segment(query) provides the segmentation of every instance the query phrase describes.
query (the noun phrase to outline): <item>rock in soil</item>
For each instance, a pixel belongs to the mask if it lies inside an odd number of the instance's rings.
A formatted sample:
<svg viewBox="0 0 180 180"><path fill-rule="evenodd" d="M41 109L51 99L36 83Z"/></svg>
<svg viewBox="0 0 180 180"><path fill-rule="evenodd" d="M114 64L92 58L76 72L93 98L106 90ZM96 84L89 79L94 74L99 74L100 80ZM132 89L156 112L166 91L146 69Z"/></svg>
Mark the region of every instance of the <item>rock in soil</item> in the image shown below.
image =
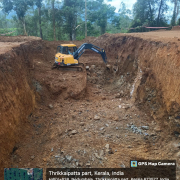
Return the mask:
<svg viewBox="0 0 180 180"><path fill-rule="evenodd" d="M53 109L53 105L51 104L50 103L48 107L51 109Z"/></svg>
<svg viewBox="0 0 180 180"><path fill-rule="evenodd" d="M67 155L66 158L68 162L71 162L72 158L72 156Z"/></svg>
<svg viewBox="0 0 180 180"><path fill-rule="evenodd" d="M70 133L73 135L77 134L77 132L78 131L74 130Z"/></svg>
<svg viewBox="0 0 180 180"><path fill-rule="evenodd" d="M100 120L100 117L97 115L95 115L94 118L94 120Z"/></svg>
<svg viewBox="0 0 180 180"><path fill-rule="evenodd" d="M149 126L141 126L141 128L145 130L149 130Z"/></svg>

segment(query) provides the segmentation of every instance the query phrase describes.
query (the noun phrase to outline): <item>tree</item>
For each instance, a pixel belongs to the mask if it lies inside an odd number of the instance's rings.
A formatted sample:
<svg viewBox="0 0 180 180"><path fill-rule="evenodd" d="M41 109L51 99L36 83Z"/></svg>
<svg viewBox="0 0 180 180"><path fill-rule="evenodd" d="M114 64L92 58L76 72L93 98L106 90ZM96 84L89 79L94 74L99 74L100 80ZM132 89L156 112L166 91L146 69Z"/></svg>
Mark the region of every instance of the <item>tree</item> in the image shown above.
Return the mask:
<svg viewBox="0 0 180 180"><path fill-rule="evenodd" d="M56 40L56 32L55 19L55 7L54 9L55 0L50 1L52 2L52 11L53 17L53 21L54 35L54 40Z"/></svg>
<svg viewBox="0 0 180 180"><path fill-rule="evenodd" d="M162 25L165 20L164 13L167 12L168 8L167 3L166 5L167 1L168 0L161 0L157 1L157 4L159 8L158 9L157 25L158 27L159 25L160 27L161 23Z"/></svg>
<svg viewBox="0 0 180 180"><path fill-rule="evenodd" d="M154 25L154 21L155 9L156 11L155 6L155 1L153 0L145 0L147 1L141 0L137 0L138 1L134 4L133 8L133 11L134 19L132 23L132 27L142 26L143 24L147 24L152 26Z"/></svg>
<svg viewBox="0 0 180 180"><path fill-rule="evenodd" d="M28 10L26 14L26 27L28 35L33 36L39 36L41 35L37 33L39 32L38 30L38 23L39 19L38 8L37 10L34 6L33 8ZM17 26L18 28L18 23Z"/></svg>
<svg viewBox="0 0 180 180"><path fill-rule="evenodd" d="M176 22L176 18L175 15L176 17L175 12L173 12L173 15L171 21L171 25L174 26L175 26Z"/></svg>
<svg viewBox="0 0 180 180"><path fill-rule="evenodd" d="M100 26L101 32L101 34L104 34L106 31L107 25L107 21L109 20L113 20L115 12L114 12L116 8L110 5L104 4L104 1L102 0L95 0L97 1L93 1L88 3L88 7L89 11L88 18L91 22L93 22L97 23L98 26Z"/></svg>
<svg viewBox="0 0 180 180"><path fill-rule="evenodd" d="M138 1L134 4L133 9L134 19L132 23L131 27L144 26L167 26L166 19L165 13L166 13L168 9L167 2L169 0L156 0L158 1L152 0L145 0L147 1L141 0L136 0Z"/></svg>
<svg viewBox="0 0 180 180"><path fill-rule="evenodd" d="M76 38L76 31L78 27L77 20L80 15L81 15L84 8L84 1L82 0L64 0L63 9L63 14L65 22L65 23L64 27L69 35L69 39L71 40L75 40Z"/></svg>
<svg viewBox="0 0 180 180"><path fill-rule="evenodd" d="M87 0L85 0L85 39L87 36Z"/></svg>
<svg viewBox="0 0 180 180"><path fill-rule="evenodd" d="M55 0L48 0L48 3L50 3L52 7L52 11L51 9L52 13L52 17L53 25L53 29L54 33L53 31L54 36L54 40L56 40L56 30L55 17Z"/></svg>
<svg viewBox="0 0 180 180"><path fill-rule="evenodd" d="M41 24L41 12L42 4L42 0L35 0L35 3L38 8L39 21L39 25L40 37L43 39L42 29Z"/></svg>
<svg viewBox="0 0 180 180"><path fill-rule="evenodd" d="M8 13L12 10L14 10L16 12L18 19L22 24L24 29L24 35L27 35L26 29L25 18L26 11L27 11L29 7L33 5L33 0L25 0L27 1L21 0L3 0L3 10L7 13Z"/></svg>
<svg viewBox="0 0 180 180"><path fill-rule="evenodd" d="M120 8L118 12L119 12L119 24L120 28L129 28L131 22L130 15L131 15L131 11L128 9L126 9L126 4L125 6L124 2L121 2L121 4Z"/></svg>
<svg viewBox="0 0 180 180"><path fill-rule="evenodd" d="M173 16L172 17L171 24L174 26L176 24L178 15L179 15L179 5L180 1L178 0L171 0L171 1L174 5Z"/></svg>

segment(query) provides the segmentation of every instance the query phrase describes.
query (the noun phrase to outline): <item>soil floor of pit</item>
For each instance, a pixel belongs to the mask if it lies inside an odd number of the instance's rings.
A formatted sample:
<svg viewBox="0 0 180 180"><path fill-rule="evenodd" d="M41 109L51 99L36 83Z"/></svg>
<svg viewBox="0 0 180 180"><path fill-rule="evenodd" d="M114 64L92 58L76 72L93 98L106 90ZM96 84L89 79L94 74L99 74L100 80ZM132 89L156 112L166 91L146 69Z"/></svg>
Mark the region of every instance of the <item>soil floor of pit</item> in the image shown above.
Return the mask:
<svg viewBox="0 0 180 180"><path fill-rule="evenodd" d="M94 54L89 58L89 54L81 57L80 61L88 65L95 65L96 69L90 72L87 69L87 87L84 96L77 99L61 97L61 94L50 96L44 92L42 93L43 86L38 89L40 96L35 111L31 114L26 122L26 127L22 132L22 137L20 142L16 144L15 149L7 162L8 167L39 167L43 168L54 167L109 167L120 168L129 167L129 161L133 159L176 159L179 155L179 148L173 148L180 142L174 135L167 135L170 129L164 129L151 117L146 114L135 105L132 99L127 96L120 97L116 94L121 93L121 84L118 77L110 74L103 84L97 80L102 77L104 73L108 73L106 68L100 69L104 66L102 60ZM49 81L59 76L63 82L67 77L72 79L78 84L80 79L76 82L78 76L86 76L86 72L60 71L50 69L53 62L53 56L48 62L41 59L34 60L34 69L30 70L36 81L41 82L45 74L50 77ZM164 31L162 32L140 33L133 33L132 36L142 37L148 39L179 41L180 35L180 31ZM49 48L53 43L54 47L59 43L49 42ZM79 41L79 46L84 41Z"/></svg>

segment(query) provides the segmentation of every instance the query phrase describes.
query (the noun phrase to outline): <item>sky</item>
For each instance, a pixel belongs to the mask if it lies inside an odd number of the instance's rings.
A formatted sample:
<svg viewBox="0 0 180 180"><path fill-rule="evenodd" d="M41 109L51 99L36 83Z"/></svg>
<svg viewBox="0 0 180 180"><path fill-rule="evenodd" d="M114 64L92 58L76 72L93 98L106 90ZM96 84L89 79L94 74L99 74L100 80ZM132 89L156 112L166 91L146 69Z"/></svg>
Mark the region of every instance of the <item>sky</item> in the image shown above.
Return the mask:
<svg viewBox="0 0 180 180"><path fill-rule="evenodd" d="M126 8L132 10L133 8L134 3L138 2L136 1L138 0L111 0L111 2L108 2L108 0L104 0L104 1L106 4L110 4L112 6L116 7L116 8L115 12L118 13L118 11L120 8L121 1L122 2L124 2L126 6ZM169 7L169 9L167 13L166 12L166 16L170 19L171 19L173 10L173 5L169 0L167 3Z"/></svg>
<svg viewBox="0 0 180 180"><path fill-rule="evenodd" d="M117 14L120 7L120 5L122 1L118 0L112 0L112 2L108 2L108 0L105 0L105 3L110 4L112 6L116 7L116 11L115 11ZM128 9L132 10L133 4L136 3L137 0L127 0L129 1L125 0L123 1L125 4L127 9Z"/></svg>

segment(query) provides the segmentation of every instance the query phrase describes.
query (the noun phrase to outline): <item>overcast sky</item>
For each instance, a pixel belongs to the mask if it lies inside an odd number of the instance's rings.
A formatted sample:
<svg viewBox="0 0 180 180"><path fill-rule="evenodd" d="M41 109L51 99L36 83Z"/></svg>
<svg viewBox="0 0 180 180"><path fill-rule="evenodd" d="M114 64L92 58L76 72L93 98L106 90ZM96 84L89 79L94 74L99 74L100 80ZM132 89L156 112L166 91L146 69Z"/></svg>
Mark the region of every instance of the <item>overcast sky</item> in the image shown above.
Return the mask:
<svg viewBox="0 0 180 180"><path fill-rule="evenodd" d="M108 2L108 0L105 0L105 3L110 4L112 6L116 7L116 11L117 13L120 7L120 5L122 1L121 0L112 0L112 2ZM126 5L126 8L132 10L133 4L138 0L127 0L129 1L125 0L123 1Z"/></svg>
<svg viewBox="0 0 180 180"><path fill-rule="evenodd" d="M132 10L133 6L133 4L137 2L137 0L112 0L112 2L108 2L108 0L104 0L105 2L106 3L111 5L112 6L116 7L116 11L115 11L117 14L120 7L121 2L124 2L126 6L126 8ZM170 8L167 14L170 14L171 16L172 12L173 6L171 2L169 0L167 3Z"/></svg>

